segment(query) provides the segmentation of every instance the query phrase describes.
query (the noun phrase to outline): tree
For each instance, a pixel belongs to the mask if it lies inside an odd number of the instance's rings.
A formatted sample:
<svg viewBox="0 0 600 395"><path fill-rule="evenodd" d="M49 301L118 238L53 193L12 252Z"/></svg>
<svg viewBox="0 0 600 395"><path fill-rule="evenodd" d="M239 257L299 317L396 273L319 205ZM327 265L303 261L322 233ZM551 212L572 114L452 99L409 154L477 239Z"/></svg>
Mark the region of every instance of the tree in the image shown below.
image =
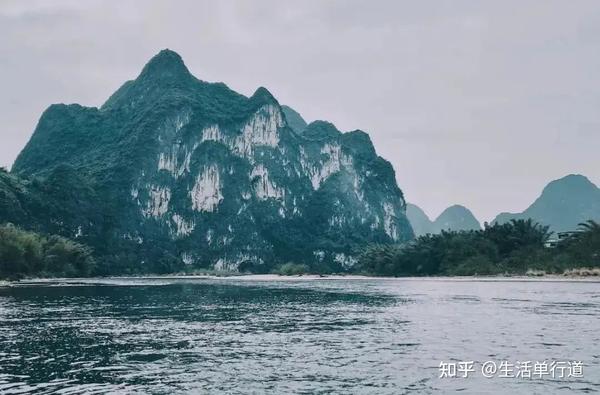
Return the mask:
<svg viewBox="0 0 600 395"><path fill-rule="evenodd" d="M439 234L428 234L402 245L380 245L370 246L360 255L357 270L373 274L397 276L494 274L506 272L525 273L530 265L546 258L544 244L550 235L548 228L530 220L514 220L505 224L486 225L484 230L472 231L443 231Z"/></svg>
<svg viewBox="0 0 600 395"><path fill-rule="evenodd" d="M559 245L560 250L567 253L579 266L592 266L596 267L600 266L600 224L593 220L589 220L578 225L578 231L572 235Z"/></svg>
<svg viewBox="0 0 600 395"><path fill-rule="evenodd" d="M544 226L530 219L514 219L509 222L502 224L495 224L492 226L486 225L484 231L484 237L494 242L498 247L499 252L501 256L505 257L512 252L521 248L528 247L541 248L549 238L551 234L548 226Z"/></svg>
<svg viewBox="0 0 600 395"><path fill-rule="evenodd" d="M12 225L8 224L0 226L0 278L19 278L25 276L89 276L93 271L95 264L90 247L81 244L59 236L43 236L36 233L23 230Z"/></svg>

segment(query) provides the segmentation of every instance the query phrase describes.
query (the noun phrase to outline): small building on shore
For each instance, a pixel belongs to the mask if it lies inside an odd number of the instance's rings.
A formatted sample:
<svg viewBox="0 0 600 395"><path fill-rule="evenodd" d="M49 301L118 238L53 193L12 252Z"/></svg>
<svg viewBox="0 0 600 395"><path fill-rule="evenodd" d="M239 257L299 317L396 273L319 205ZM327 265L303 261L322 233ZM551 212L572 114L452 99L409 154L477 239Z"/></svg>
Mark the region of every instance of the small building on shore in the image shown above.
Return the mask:
<svg viewBox="0 0 600 395"><path fill-rule="evenodd" d="M557 232L556 237L552 237L545 242L544 245L547 248L555 248L561 242L575 235L581 231L575 230L571 231L569 231Z"/></svg>

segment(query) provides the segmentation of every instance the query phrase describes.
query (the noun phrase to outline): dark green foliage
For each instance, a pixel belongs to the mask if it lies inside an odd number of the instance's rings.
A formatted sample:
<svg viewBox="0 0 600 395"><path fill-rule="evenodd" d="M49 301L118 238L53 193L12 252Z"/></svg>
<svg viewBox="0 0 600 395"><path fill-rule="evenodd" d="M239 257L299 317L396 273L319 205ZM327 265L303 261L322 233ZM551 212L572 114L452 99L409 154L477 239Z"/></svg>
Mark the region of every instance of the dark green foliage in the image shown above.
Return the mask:
<svg viewBox="0 0 600 395"><path fill-rule="evenodd" d="M7 173L0 173L0 223L14 223L26 229L49 234L56 234L68 238L81 237L81 241L87 244L105 233L107 223L110 219L110 212L108 202L100 198L93 183L76 173L70 166L60 165L55 168L44 177L36 177L26 178Z"/></svg>
<svg viewBox="0 0 600 395"><path fill-rule="evenodd" d="M330 138L334 138L342 134L336 129L334 125L328 122L324 121L315 121L306 126L303 132L303 136L309 139L318 140L324 140Z"/></svg>
<svg viewBox="0 0 600 395"><path fill-rule="evenodd" d="M559 251L571 257L581 266L600 267L600 223L593 220L589 220L586 222L579 224L579 232L574 233L571 237L567 238L564 242L559 245Z"/></svg>
<svg viewBox="0 0 600 395"><path fill-rule="evenodd" d="M52 236L46 237L33 232L25 231L9 224L0 226L0 278L11 279L27 276L37 276L82 277L89 276L93 272L95 265L91 249L81 244L59 236Z"/></svg>
<svg viewBox="0 0 600 395"><path fill-rule="evenodd" d="M309 272L309 268L307 265L288 262L282 265L277 267L274 271L274 273L287 276L300 275L305 274Z"/></svg>
<svg viewBox="0 0 600 395"><path fill-rule="evenodd" d="M581 225L581 231L559 244L558 248L554 249L543 247L550 235L548 228L528 220L513 220L504 224L486 225L485 229L478 231L452 231L434 235L428 234L403 245L377 245L367 248L360 256L357 271L365 273L390 276L457 275L489 275L506 273L523 274L530 269L541 270L552 273L559 273L568 268L587 266L592 267L600 266L600 225L592 220Z"/></svg>

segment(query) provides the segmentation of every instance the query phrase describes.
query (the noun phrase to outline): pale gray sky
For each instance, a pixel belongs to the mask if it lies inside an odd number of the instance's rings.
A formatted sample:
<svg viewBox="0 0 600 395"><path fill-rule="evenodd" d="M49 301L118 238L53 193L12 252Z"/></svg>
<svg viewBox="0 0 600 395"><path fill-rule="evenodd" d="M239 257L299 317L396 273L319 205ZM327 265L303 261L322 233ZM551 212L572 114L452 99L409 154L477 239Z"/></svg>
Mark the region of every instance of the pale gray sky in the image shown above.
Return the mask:
<svg viewBox="0 0 600 395"><path fill-rule="evenodd" d="M363 129L370 134L379 154L393 163L399 184L408 200L419 205L432 217L455 202L469 207L480 220L491 220L499 211L520 211L533 201L547 182L570 173L581 173L600 185L600 2L595 0L397 1L134 1L0 1L0 165L10 166L31 134L43 110L50 104L59 102L98 106L126 80L135 78L147 60L162 48L177 50L195 76L206 81L221 81L247 96L259 86L266 86L282 104L288 104L309 120L322 119L332 121L341 130Z"/></svg>

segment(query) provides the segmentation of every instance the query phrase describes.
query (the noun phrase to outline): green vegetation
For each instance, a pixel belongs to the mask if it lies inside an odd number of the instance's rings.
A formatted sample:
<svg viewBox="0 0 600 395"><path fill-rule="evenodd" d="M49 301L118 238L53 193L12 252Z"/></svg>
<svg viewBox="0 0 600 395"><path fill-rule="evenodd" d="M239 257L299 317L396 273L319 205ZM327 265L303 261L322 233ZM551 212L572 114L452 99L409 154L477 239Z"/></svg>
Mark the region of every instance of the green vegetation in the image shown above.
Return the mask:
<svg viewBox="0 0 600 395"><path fill-rule="evenodd" d="M299 264L288 262L276 268L273 273L287 276L302 275L308 273L310 270L308 266L303 264Z"/></svg>
<svg viewBox="0 0 600 395"><path fill-rule="evenodd" d="M600 271L600 224L591 220L580 225L579 231L559 242L555 248L543 247L550 235L548 228L529 220L514 220L504 224L487 225L480 231L443 232L439 234L422 236L411 242L400 245L372 245L361 254L355 271L362 274L392 276L473 275L567 273L585 275L598 275ZM97 264L89 247L60 236L45 236L7 224L0 226L0 279L16 279L26 277L81 277L114 274L110 259L102 259ZM153 273L162 274L180 272L183 268L174 256L170 260L157 252L151 266ZM308 265L289 262L274 268L273 273L290 276L313 272ZM124 272L121 266L120 274L140 273L133 268ZM133 253L131 259L136 260Z"/></svg>
<svg viewBox="0 0 600 395"><path fill-rule="evenodd" d="M91 251L88 247L59 236L53 236L45 237L33 232L25 231L9 224L0 226L0 279L17 279L27 276L50 277L82 277L89 276L93 271L95 264Z"/></svg>
<svg viewBox="0 0 600 395"><path fill-rule="evenodd" d="M411 242L401 245L375 245L368 248L360 255L357 271L369 274L391 276L465 275L525 274L529 271L541 271L547 273L562 273L568 269L583 267L600 267L600 225L592 220L580 225L580 231L560 242L556 248L545 248L544 243L551 237L547 227L541 226L530 219L524 220L520 219L503 224L487 225L483 230L477 231L444 232L434 235L424 235Z"/></svg>
<svg viewBox="0 0 600 395"><path fill-rule="evenodd" d="M596 268L600 268L600 223L589 219L588 221L579 225L579 231L559 244L556 250L557 259L565 261L571 260L573 264L568 268L580 268L585 267Z"/></svg>

